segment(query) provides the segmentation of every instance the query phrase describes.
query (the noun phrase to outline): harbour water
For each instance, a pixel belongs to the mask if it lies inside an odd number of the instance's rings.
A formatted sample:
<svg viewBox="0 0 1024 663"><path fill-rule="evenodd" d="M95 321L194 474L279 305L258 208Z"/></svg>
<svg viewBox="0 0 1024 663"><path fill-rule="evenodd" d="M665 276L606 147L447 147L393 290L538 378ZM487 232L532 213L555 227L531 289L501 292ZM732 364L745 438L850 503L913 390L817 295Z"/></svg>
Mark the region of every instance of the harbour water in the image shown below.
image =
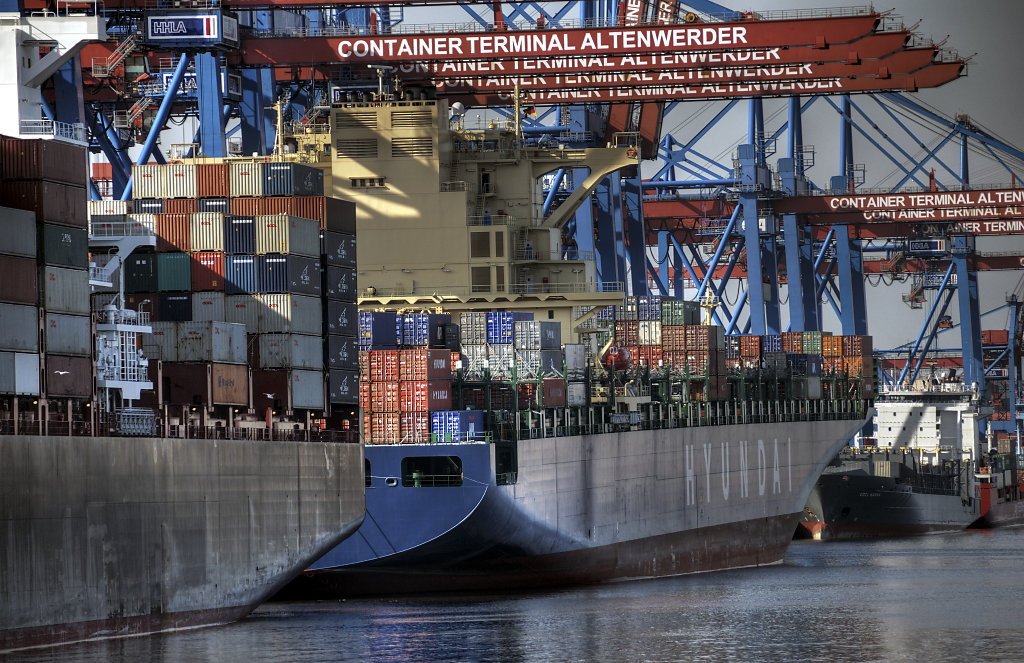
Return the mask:
<svg viewBox="0 0 1024 663"><path fill-rule="evenodd" d="M794 542L781 566L537 593L482 597L267 604L239 623L157 636L122 639L0 656L0 660L65 663L210 662L486 661L931 661L1020 661L1024 656L1024 527L869 542L836 543Z"/></svg>

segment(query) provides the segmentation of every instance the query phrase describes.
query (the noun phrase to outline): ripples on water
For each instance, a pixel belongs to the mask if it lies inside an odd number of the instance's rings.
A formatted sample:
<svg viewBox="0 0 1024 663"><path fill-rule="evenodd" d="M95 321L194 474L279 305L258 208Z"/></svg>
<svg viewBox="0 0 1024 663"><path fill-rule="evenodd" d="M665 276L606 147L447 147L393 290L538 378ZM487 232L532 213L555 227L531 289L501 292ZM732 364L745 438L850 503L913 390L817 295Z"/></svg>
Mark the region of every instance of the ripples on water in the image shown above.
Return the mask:
<svg viewBox="0 0 1024 663"><path fill-rule="evenodd" d="M845 661L940 661L1024 661L1024 528L863 543L794 542L784 564L772 567L541 593L493 597L269 604L239 623L221 627L44 650L13 656L9 660L72 663L283 661L319 663L350 661Z"/></svg>

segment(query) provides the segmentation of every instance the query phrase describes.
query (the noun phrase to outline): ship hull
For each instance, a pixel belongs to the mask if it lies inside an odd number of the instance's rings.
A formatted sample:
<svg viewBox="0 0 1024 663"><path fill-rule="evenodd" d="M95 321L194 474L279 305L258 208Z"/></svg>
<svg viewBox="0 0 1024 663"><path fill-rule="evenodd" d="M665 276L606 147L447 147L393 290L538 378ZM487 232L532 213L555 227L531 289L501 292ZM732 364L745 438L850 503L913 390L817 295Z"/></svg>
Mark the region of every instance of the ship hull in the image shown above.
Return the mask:
<svg viewBox="0 0 1024 663"><path fill-rule="evenodd" d="M978 490L980 506L980 516L970 524L970 529L983 529L1024 525L1024 496L1021 492L1019 485L1014 483L999 488L997 484L989 483L984 483L978 485Z"/></svg>
<svg viewBox="0 0 1024 663"><path fill-rule="evenodd" d="M374 479L367 491L367 520L355 535L329 552L289 586L280 598L305 598L544 587L666 576L777 563L783 557L810 489L824 467L862 422L842 421L729 425L603 433L518 441L516 482L499 486L493 470L497 446L481 444L368 446L366 452ZM428 487L402 484L402 459L427 454L459 456L465 477L460 487Z"/></svg>
<svg viewBox="0 0 1024 663"><path fill-rule="evenodd" d="M837 473L824 473L812 491L800 523L797 537L812 538L818 540L852 540L912 536L938 532L959 531L971 524L978 516L978 501L958 494L938 494L918 492L910 486L887 477L878 477L862 473Z"/></svg>
<svg viewBox="0 0 1024 663"><path fill-rule="evenodd" d="M246 615L310 563L354 531L364 515L361 445L294 442L137 438L0 436L3 480L0 484L0 527L5 539L0 548L0 581L5 599L0 605L0 651L225 623Z"/></svg>

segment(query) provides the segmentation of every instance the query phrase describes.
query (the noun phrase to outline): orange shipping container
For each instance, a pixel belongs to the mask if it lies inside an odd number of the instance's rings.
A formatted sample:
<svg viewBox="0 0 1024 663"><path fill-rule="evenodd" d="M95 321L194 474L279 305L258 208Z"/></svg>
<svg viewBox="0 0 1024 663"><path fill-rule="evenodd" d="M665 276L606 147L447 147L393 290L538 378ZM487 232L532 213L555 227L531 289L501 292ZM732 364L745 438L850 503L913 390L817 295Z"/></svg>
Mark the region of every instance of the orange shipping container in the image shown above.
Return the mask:
<svg viewBox="0 0 1024 663"><path fill-rule="evenodd" d="M228 198L228 174L229 168L227 163L218 163L216 164L198 164L196 168L197 186L197 195L201 198Z"/></svg>
<svg viewBox="0 0 1024 663"><path fill-rule="evenodd" d="M164 212L170 214L192 214L197 212L197 200L194 198L182 198L170 199L164 199Z"/></svg>
<svg viewBox="0 0 1024 663"><path fill-rule="evenodd" d="M662 325L662 347L664 351L679 352L686 350L686 327L681 325Z"/></svg>
<svg viewBox="0 0 1024 663"><path fill-rule="evenodd" d="M189 238L190 234L190 214L175 214L161 213L156 215L157 250L162 252L175 251L189 252L190 248Z"/></svg>
<svg viewBox="0 0 1024 663"><path fill-rule="evenodd" d="M399 413L395 412L388 412L384 413L375 413L371 415L371 438L373 443L397 443L400 439L400 422Z"/></svg>
<svg viewBox="0 0 1024 663"><path fill-rule="evenodd" d="M290 197L269 197L262 199L260 205L261 210L260 215L280 215L299 216L294 214L294 199Z"/></svg>
<svg viewBox="0 0 1024 663"><path fill-rule="evenodd" d="M229 199L229 211L231 215L240 216L254 216L262 214L262 198L246 197L233 197Z"/></svg>
<svg viewBox="0 0 1024 663"><path fill-rule="evenodd" d="M374 380L371 384L370 402L372 412L395 412L400 410L400 394L399 383L395 381L382 382Z"/></svg>
<svg viewBox="0 0 1024 663"><path fill-rule="evenodd" d="M369 354L369 379L376 381L390 380L394 381L400 379L399 354L399 350L371 350Z"/></svg>
<svg viewBox="0 0 1024 663"><path fill-rule="evenodd" d="M425 442L429 440L430 432L430 416L428 412L404 412L400 414L400 434L402 443L414 443Z"/></svg>

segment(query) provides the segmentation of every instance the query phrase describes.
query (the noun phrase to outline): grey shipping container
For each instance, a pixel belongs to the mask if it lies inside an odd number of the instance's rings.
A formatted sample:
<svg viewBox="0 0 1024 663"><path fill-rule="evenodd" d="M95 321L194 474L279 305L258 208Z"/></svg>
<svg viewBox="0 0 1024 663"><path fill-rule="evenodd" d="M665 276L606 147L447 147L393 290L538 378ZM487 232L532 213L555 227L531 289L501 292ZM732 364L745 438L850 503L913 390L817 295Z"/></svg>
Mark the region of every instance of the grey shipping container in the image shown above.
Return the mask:
<svg viewBox="0 0 1024 663"><path fill-rule="evenodd" d="M261 311L264 305L254 296L250 295L225 295L224 313L226 322L240 323L244 325L248 334L255 334L260 332Z"/></svg>
<svg viewBox="0 0 1024 663"><path fill-rule="evenodd" d="M460 323L462 342L467 345L481 345L487 343L487 314L484 312L465 312L460 315Z"/></svg>
<svg viewBox="0 0 1024 663"><path fill-rule="evenodd" d="M327 338L327 368L334 370L358 370L358 338L331 334Z"/></svg>
<svg viewBox="0 0 1024 663"><path fill-rule="evenodd" d="M3 225L3 231L0 235L0 253L25 257L36 258L37 254L37 244L36 223L34 213L30 211L6 207L0 207L0 221Z"/></svg>
<svg viewBox="0 0 1024 663"><path fill-rule="evenodd" d="M257 296L259 303L259 333L280 333L313 334L322 334L323 317L320 299L315 297L289 294L262 294Z"/></svg>
<svg viewBox="0 0 1024 663"><path fill-rule="evenodd" d="M514 341L516 349L543 349L548 350L560 348L561 344L561 330L559 322L529 320L529 321L515 321Z"/></svg>
<svg viewBox="0 0 1024 663"><path fill-rule="evenodd" d="M90 295L89 274L88 270L82 270L44 265L41 271L42 289L44 294L43 305L47 312L86 315L90 313Z"/></svg>
<svg viewBox="0 0 1024 663"><path fill-rule="evenodd" d="M0 394L29 395L40 395L40 369L38 353L21 353L2 351L0 355Z"/></svg>
<svg viewBox="0 0 1024 663"><path fill-rule="evenodd" d="M200 322L191 321L177 323L177 329L177 361L186 362L212 362L232 364L242 364L246 362L246 339L244 325L221 322Z"/></svg>
<svg viewBox="0 0 1024 663"><path fill-rule="evenodd" d="M287 215L263 215L255 217L256 254L277 253L302 255L319 258L320 251L319 228L317 221Z"/></svg>
<svg viewBox="0 0 1024 663"><path fill-rule="evenodd" d="M45 322L45 351L49 354L55 354L73 356L92 356L92 347L91 318L87 315L82 316L74 315L46 313Z"/></svg>
<svg viewBox="0 0 1024 663"><path fill-rule="evenodd" d="M39 308L34 306L0 303L0 328L3 332L0 336L0 350L28 352L39 352Z"/></svg>
<svg viewBox="0 0 1024 663"><path fill-rule="evenodd" d="M359 380L358 371L334 370L330 370L328 374L328 394L331 404L352 405L358 405Z"/></svg>
<svg viewBox="0 0 1024 663"><path fill-rule="evenodd" d="M324 278L324 296L330 299L354 303L357 297L356 276L355 269L332 266L328 266L325 271Z"/></svg>
<svg viewBox="0 0 1024 663"><path fill-rule="evenodd" d="M325 312L324 326L328 334L338 334L348 336L356 336L358 332L358 317L355 305L351 303L334 300L327 300Z"/></svg>
<svg viewBox="0 0 1024 663"><path fill-rule="evenodd" d="M152 333L142 337L144 347L154 346L159 349L157 353L147 352L147 356L151 358L158 358L166 362L173 362L178 361L177 350L177 323L160 321L151 323Z"/></svg>
<svg viewBox="0 0 1024 663"><path fill-rule="evenodd" d="M581 407L586 406L587 402L586 383L582 382L567 382L567 405L570 407Z"/></svg>
<svg viewBox="0 0 1024 663"><path fill-rule="evenodd" d="M321 251L326 265L351 268L356 268L356 237L350 234L328 231L321 231Z"/></svg>
<svg viewBox="0 0 1024 663"><path fill-rule="evenodd" d="M87 230L51 224L43 224L39 226L38 251L40 262L51 265L84 269L88 269L88 235Z"/></svg>
<svg viewBox="0 0 1024 663"><path fill-rule="evenodd" d="M208 292L197 292L192 294L192 320L197 322L210 321L225 321L225 294L222 292L210 291Z"/></svg>
<svg viewBox="0 0 1024 663"><path fill-rule="evenodd" d="M325 406L324 374L317 370L291 370L289 376L289 380L291 396L291 406L295 409L311 409L322 410Z"/></svg>
<svg viewBox="0 0 1024 663"><path fill-rule="evenodd" d="M263 164L264 182L262 196L319 196L324 194L324 182L323 171L315 167L293 162L271 162Z"/></svg>
<svg viewBox="0 0 1024 663"><path fill-rule="evenodd" d="M318 336L295 334L260 334L259 339L260 368L295 368L317 370L323 370L323 345L322 338Z"/></svg>

